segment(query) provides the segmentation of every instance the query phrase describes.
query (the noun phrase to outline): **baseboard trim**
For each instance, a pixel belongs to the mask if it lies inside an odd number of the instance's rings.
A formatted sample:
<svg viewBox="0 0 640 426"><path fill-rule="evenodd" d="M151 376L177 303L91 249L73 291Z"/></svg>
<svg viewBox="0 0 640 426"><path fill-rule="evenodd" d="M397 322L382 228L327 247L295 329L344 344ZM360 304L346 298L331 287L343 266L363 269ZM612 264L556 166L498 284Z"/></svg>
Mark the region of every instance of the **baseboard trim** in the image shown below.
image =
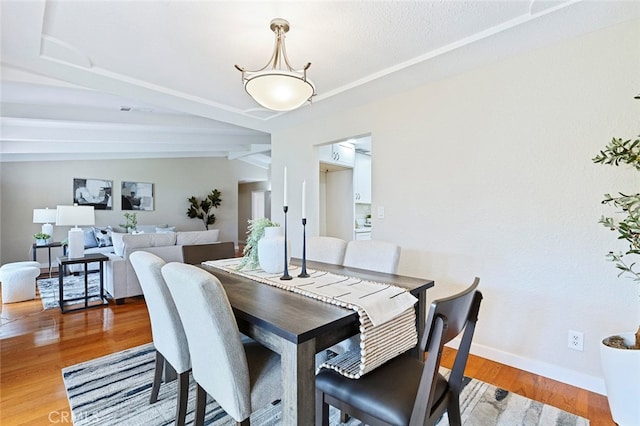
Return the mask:
<svg viewBox="0 0 640 426"><path fill-rule="evenodd" d="M499 350L483 345L472 343L471 352L474 355L529 372L563 383L577 387L606 396L606 390L603 378L596 377L535 360ZM451 347L457 348L459 343L458 339L453 339Z"/></svg>

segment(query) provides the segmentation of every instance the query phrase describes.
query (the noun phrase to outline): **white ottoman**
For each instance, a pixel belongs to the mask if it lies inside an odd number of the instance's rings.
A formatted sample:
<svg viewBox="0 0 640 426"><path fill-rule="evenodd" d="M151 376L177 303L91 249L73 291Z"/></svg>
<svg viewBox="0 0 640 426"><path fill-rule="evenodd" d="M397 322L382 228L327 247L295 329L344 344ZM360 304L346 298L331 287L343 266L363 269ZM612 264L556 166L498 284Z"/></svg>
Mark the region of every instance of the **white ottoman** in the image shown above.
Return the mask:
<svg viewBox="0 0 640 426"><path fill-rule="evenodd" d="M10 303L35 299L36 287L35 281L40 273L40 266L38 262L26 261L28 262L18 262L6 264L0 267L0 281L2 289L2 303Z"/></svg>

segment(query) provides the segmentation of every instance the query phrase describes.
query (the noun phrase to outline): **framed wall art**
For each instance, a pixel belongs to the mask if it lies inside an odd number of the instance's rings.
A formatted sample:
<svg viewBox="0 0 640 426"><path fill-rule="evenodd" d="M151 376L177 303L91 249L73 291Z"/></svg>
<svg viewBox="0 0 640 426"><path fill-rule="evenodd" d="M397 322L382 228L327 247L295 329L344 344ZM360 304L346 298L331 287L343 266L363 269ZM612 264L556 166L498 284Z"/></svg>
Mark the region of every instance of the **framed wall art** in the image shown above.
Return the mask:
<svg viewBox="0 0 640 426"><path fill-rule="evenodd" d="M113 181L109 180L78 178L73 178L73 203L85 206L92 206L97 210L112 210L112 197Z"/></svg>
<svg viewBox="0 0 640 426"><path fill-rule="evenodd" d="M134 182L124 181L123 180L121 190L121 204L122 210L131 210L154 211L154 192L153 183Z"/></svg>

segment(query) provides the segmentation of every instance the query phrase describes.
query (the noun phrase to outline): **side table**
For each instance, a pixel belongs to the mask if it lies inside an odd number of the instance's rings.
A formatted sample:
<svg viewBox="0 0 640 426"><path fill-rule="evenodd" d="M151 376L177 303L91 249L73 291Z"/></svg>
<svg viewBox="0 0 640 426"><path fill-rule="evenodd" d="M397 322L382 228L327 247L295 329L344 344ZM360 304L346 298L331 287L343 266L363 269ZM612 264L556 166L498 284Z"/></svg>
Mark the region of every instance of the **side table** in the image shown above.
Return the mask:
<svg viewBox="0 0 640 426"><path fill-rule="evenodd" d="M102 254L97 253L95 254L87 254L81 258L58 257L59 267L59 296L60 306L62 313L106 305L109 303L104 294L104 264L109 258ZM70 265L72 264L84 264L84 296L64 300L63 287L64 269L65 265ZM88 264L93 262L99 262L100 286L100 290L99 294L89 294L88 289ZM65 309L65 303L76 301L84 299L84 305L73 309ZM89 304L89 297L99 297L98 303Z"/></svg>
<svg viewBox="0 0 640 426"><path fill-rule="evenodd" d="M51 248L60 247L64 246L62 242L54 242L47 244L43 245L39 245L34 242L32 246L33 259L31 260L36 261L37 261L37 249L43 248L47 248L48 250L48 256L49 274L49 278L51 278L51 272L52 268L51 259Z"/></svg>

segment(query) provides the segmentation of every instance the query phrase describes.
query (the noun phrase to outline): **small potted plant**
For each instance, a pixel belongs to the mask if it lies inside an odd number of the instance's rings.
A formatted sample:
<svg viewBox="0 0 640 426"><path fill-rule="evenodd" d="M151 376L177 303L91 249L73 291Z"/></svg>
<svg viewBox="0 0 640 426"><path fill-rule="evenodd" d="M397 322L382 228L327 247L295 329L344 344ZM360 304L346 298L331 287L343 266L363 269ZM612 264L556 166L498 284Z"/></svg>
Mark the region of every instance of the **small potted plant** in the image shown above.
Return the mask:
<svg viewBox="0 0 640 426"><path fill-rule="evenodd" d="M47 245L50 241L51 235L44 233L40 232L35 234L34 233L34 237L38 246L42 246Z"/></svg>
<svg viewBox="0 0 640 426"><path fill-rule="evenodd" d="M280 227L278 223L274 222L267 218L258 218L247 221L249 224L247 233L248 237L243 252L243 259L237 269L242 269L246 268L251 269L255 269L259 267L258 246L259 241L264 235L266 227Z"/></svg>
<svg viewBox="0 0 640 426"><path fill-rule="evenodd" d="M119 226L123 227L126 231L128 233L134 233L137 229L137 214L135 213L130 213L126 212L125 211L124 216L127 222L123 224L119 224Z"/></svg>
<svg viewBox="0 0 640 426"><path fill-rule="evenodd" d="M640 326L635 333L630 329L616 335L605 338L600 346L601 360L609 403L613 419L618 425L628 425L637 424L640 419L640 358ZM619 276L626 276L640 285L640 271L635 264L640 258L640 193L630 194L618 193L616 197L605 193L602 203L617 208L619 213L615 216L602 216L599 221L603 226L617 233L619 239L629 244L625 252L609 252L607 259L613 262L620 271ZM640 173L640 137L634 140L626 140L615 138L592 160L596 163L618 166L623 165L631 166Z"/></svg>

